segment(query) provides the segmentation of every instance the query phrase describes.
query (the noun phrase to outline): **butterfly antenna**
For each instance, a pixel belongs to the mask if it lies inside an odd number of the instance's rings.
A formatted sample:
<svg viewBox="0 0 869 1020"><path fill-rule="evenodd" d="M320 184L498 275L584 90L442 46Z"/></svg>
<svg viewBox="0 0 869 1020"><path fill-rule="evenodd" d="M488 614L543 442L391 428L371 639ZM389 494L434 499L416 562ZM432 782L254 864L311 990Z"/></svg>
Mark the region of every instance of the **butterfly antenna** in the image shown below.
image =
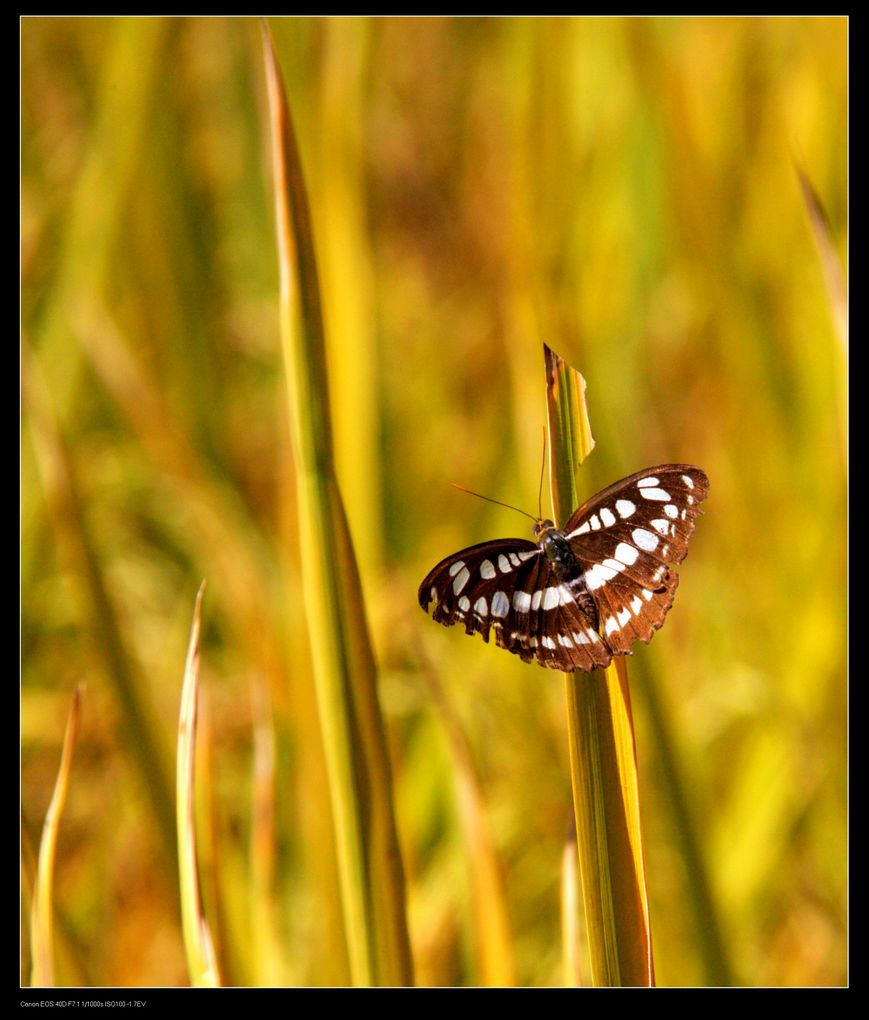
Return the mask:
<svg viewBox="0 0 869 1020"><path fill-rule="evenodd" d="M532 520L536 523L537 519L523 510L495 499L477 493L457 483L449 483L455 488L461 491L520 513Z"/></svg>
<svg viewBox="0 0 869 1020"><path fill-rule="evenodd" d="M538 519L542 519L542 492L546 460L546 429L544 425L543 430L543 450L539 488L538 507Z"/></svg>

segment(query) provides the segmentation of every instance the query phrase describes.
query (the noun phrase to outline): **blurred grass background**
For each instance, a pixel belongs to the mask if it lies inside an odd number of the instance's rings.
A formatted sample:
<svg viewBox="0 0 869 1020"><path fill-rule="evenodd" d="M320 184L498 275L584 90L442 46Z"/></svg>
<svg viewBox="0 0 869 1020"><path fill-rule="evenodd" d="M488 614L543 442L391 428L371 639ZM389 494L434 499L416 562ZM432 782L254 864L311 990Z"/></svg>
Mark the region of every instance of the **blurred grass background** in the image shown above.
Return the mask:
<svg viewBox="0 0 869 1020"><path fill-rule="evenodd" d="M535 512L544 406L542 342L584 372L597 448L584 470L587 494L641 467L670 460L700 464L712 485L667 628L630 660L658 984L836 985L846 981L846 352L835 325L794 162L802 166L824 204L844 263L847 219L847 23L844 18L334 19L272 21L307 176L323 287L339 474L359 558L390 737L417 983L473 985L482 980L472 911L474 864L461 822L460 771L448 730L459 723L479 780L490 837L500 860L517 984L561 984L560 855L571 808L561 679L427 621L416 607L416 584L437 560L465 544L527 531L517 515L456 493L451 480ZM208 578L201 643L205 902L227 983L343 984L348 978L301 593L295 499L281 363L259 25L248 19L22 19L22 314L24 338L21 480L23 902L56 773L70 697L78 681L86 686L55 871L58 984L184 984L169 771L190 617L200 579ZM708 874L708 913L697 908L693 869ZM704 949L711 925L721 926L719 962ZM434 673L451 717L430 692Z"/></svg>

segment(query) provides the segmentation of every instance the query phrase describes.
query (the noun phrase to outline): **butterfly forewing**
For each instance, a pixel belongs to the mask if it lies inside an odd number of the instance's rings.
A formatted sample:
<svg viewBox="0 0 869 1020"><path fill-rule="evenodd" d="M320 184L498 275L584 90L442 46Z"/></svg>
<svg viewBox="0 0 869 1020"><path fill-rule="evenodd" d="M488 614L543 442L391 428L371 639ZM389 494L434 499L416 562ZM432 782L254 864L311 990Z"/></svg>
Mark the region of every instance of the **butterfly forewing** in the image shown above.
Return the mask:
<svg viewBox="0 0 869 1020"><path fill-rule="evenodd" d="M522 539L507 539L480 544L461 551L443 560L429 573L420 586L418 596L421 607L425 610L434 602L433 619L446 625L464 622L467 633L480 632L486 641L493 623L501 624L508 614L521 573L525 585L532 583L530 578L541 558L541 551L535 543Z"/></svg>
<svg viewBox="0 0 869 1020"><path fill-rule="evenodd" d="M708 481L703 471L688 465L664 465L644 470L605 489L583 505L571 516L564 529L572 550L584 568L586 581L597 606L602 636L615 654L629 654L633 641L649 642L671 608L679 578L667 565L683 561L701 504L708 492Z"/></svg>
<svg viewBox="0 0 869 1020"><path fill-rule="evenodd" d="M420 585L419 602L424 610L434 601L433 619L447 626L463 622L467 633L479 632L487 642L493 629L496 643L525 660L560 670L590 669L608 665L613 654L629 654L634 640L649 641L671 607L679 578L668 566L684 559L701 503L708 493L708 481L703 471L688 465L664 465L639 472L603 490L573 513L560 534L568 541L571 555L566 561L550 562L540 545L519 538L483 543L450 556L435 567Z"/></svg>

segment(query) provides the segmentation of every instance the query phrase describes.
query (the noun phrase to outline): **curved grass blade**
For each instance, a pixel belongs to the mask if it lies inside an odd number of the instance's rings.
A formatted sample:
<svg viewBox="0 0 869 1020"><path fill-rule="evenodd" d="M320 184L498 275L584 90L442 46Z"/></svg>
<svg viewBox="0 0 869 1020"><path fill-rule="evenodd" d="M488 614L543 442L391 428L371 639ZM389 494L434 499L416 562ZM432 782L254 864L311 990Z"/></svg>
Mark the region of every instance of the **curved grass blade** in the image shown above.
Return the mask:
<svg viewBox="0 0 869 1020"><path fill-rule="evenodd" d="M195 812L195 763L199 666L199 645L201 605L205 584L204 580L197 594L184 674L179 715L176 779L177 793L176 807L180 893L183 937L188 969L192 985L198 987L215 987L221 984L210 930L202 909L199 882Z"/></svg>
<svg viewBox="0 0 869 1020"><path fill-rule="evenodd" d="M685 781L676 748L676 741L671 729L672 713L668 713L661 691L656 690L646 680L645 671L634 666L634 680L642 685L642 704L654 750L657 781L666 792L685 875L685 886L695 929L694 941L704 965L704 984L714 987L725 987L740 983L734 974L720 918L720 908L717 903L689 793L689 784Z"/></svg>
<svg viewBox="0 0 869 1020"><path fill-rule="evenodd" d="M66 796L73 752L79 721L82 687L79 683L74 691L65 734L60 764L53 794L46 816L40 843L36 878L31 909L31 985L35 987L50 987L54 985L53 890L53 874L59 827Z"/></svg>
<svg viewBox="0 0 869 1020"><path fill-rule="evenodd" d="M846 354L848 350L847 291L839 257L834 243L829 219L822 203L810 180L799 165L795 166L824 274L830 312L837 335Z"/></svg>
<svg viewBox="0 0 869 1020"><path fill-rule="evenodd" d="M123 628L110 593L99 548L94 540L79 493L76 464L67 446L43 372L41 361L25 341L22 345L23 391L29 429L42 481L47 507L64 552L68 555L74 576L81 579L81 600L84 605L83 624L94 638L94 647L120 707L125 735L123 744L139 774L169 869L175 869L174 818L167 748L160 727L155 719L146 686L134 658L129 652Z"/></svg>
<svg viewBox="0 0 869 1020"><path fill-rule="evenodd" d="M275 187L276 222L281 282L281 326L296 470L305 604L334 823L344 922L352 980L355 985L402 985L412 983L412 967L404 901L404 881L392 803L391 774L376 686L376 674L356 561L334 467L322 311L309 208L293 127L275 54L267 30L264 34Z"/></svg>
<svg viewBox="0 0 869 1020"><path fill-rule="evenodd" d="M578 987L582 986L580 960L579 883L575 821L571 816L571 824L564 844L562 856L561 901L563 982L566 987Z"/></svg>
<svg viewBox="0 0 869 1020"><path fill-rule="evenodd" d="M470 885L473 907L476 952L478 956L477 972L479 976L478 985L486 987L510 987L515 985L515 963L504 874L487 817L484 794L472 751L461 722L432 664L421 654L422 672L445 729L455 771L459 814L470 860L471 878Z"/></svg>
<svg viewBox="0 0 869 1020"><path fill-rule="evenodd" d="M650 985L654 983L650 927L640 820L635 747L626 669L623 658L617 657L605 672L565 674L571 775L576 819L577 842L593 983L597 986ZM551 487L555 520L563 522L579 501L575 472L592 448L582 377L546 346L545 349Z"/></svg>

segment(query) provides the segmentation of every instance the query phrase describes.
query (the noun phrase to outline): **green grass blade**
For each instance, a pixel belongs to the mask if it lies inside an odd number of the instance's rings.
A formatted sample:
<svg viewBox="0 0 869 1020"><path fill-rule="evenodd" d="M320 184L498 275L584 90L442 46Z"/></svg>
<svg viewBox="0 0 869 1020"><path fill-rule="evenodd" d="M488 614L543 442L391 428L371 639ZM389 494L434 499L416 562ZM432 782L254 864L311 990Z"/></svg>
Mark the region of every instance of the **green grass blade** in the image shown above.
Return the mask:
<svg viewBox="0 0 869 1020"><path fill-rule="evenodd" d="M60 764L53 794L46 816L40 843L36 878L31 908L31 985L35 987L50 987L54 985L53 885L53 875L59 827L66 796L73 752L80 714L81 688L79 683L74 692L65 734Z"/></svg>
<svg viewBox="0 0 869 1020"><path fill-rule="evenodd" d="M556 518L564 521L579 503L576 479L581 463L592 453L595 443L591 430L585 397L586 383L581 374L570 367L545 344L544 356L547 392L547 406L550 440L550 486Z"/></svg>
<svg viewBox="0 0 869 1020"><path fill-rule="evenodd" d="M575 823L570 825L570 830L564 844L562 856L561 899L563 984L567 987L581 987L579 904L580 889L579 884Z"/></svg>
<svg viewBox="0 0 869 1020"><path fill-rule="evenodd" d="M195 763L199 673L199 645L201 605L205 582L197 593L185 667L178 726L176 782L176 803L179 876L183 938L191 984L196 987L215 987L221 984L210 930L203 912L200 894L195 811Z"/></svg>
<svg viewBox="0 0 869 1020"><path fill-rule="evenodd" d="M672 815L677 851L684 871L687 906L693 915L694 927L693 939L704 968L704 984L713 987L731 986L739 983L733 972L722 926L720 911L711 882L709 864L705 858L702 835L698 828L693 800L677 751L678 743L673 732L672 713L664 701L663 692L650 683L645 669L636 664L632 670L635 684L639 683L641 701L653 748L657 781L667 792L666 798Z"/></svg>
<svg viewBox="0 0 869 1020"><path fill-rule="evenodd" d="M833 238L829 218L819 197L809 178L798 164L796 169L824 275L831 317L839 340L846 354L848 346L847 290L842 268Z"/></svg>
<svg viewBox="0 0 869 1020"><path fill-rule="evenodd" d="M153 817L168 867L175 868L174 819L167 753L165 742L149 701L145 684L133 656L129 653L121 623L111 595L100 553L91 533L80 496L75 462L67 447L43 373L41 361L26 344L22 348L24 367L24 397L29 428L48 508L75 575L80 579L82 602L86 608L86 621L94 637L94 646L119 704L126 735L124 743L139 774Z"/></svg>
<svg viewBox="0 0 869 1020"><path fill-rule="evenodd" d="M376 688L376 675L354 553L335 473L330 418L324 330L309 208L294 132L275 55L266 32L265 50L270 108L281 287L281 325L297 479L305 601L334 824L345 930L353 984L411 984L412 970L404 906L404 883L392 805L390 770Z"/></svg>
<svg viewBox="0 0 869 1020"><path fill-rule="evenodd" d="M635 749L626 671L621 657L604 672L565 674L571 776L576 819L577 841L593 983L598 986L650 985L654 982L644 861L640 826ZM582 377L547 347L545 353L552 495L556 522L563 523L579 502L575 472L591 448Z"/></svg>
<svg viewBox="0 0 869 1020"><path fill-rule="evenodd" d="M423 675L447 735L456 781L459 815L470 861L471 880L470 885L474 919L475 948L477 955L478 985L486 987L510 987L516 984L516 962L510 922L506 884L502 864L497 852L487 813L484 793L472 750L461 721L442 684L433 665L423 657Z"/></svg>

